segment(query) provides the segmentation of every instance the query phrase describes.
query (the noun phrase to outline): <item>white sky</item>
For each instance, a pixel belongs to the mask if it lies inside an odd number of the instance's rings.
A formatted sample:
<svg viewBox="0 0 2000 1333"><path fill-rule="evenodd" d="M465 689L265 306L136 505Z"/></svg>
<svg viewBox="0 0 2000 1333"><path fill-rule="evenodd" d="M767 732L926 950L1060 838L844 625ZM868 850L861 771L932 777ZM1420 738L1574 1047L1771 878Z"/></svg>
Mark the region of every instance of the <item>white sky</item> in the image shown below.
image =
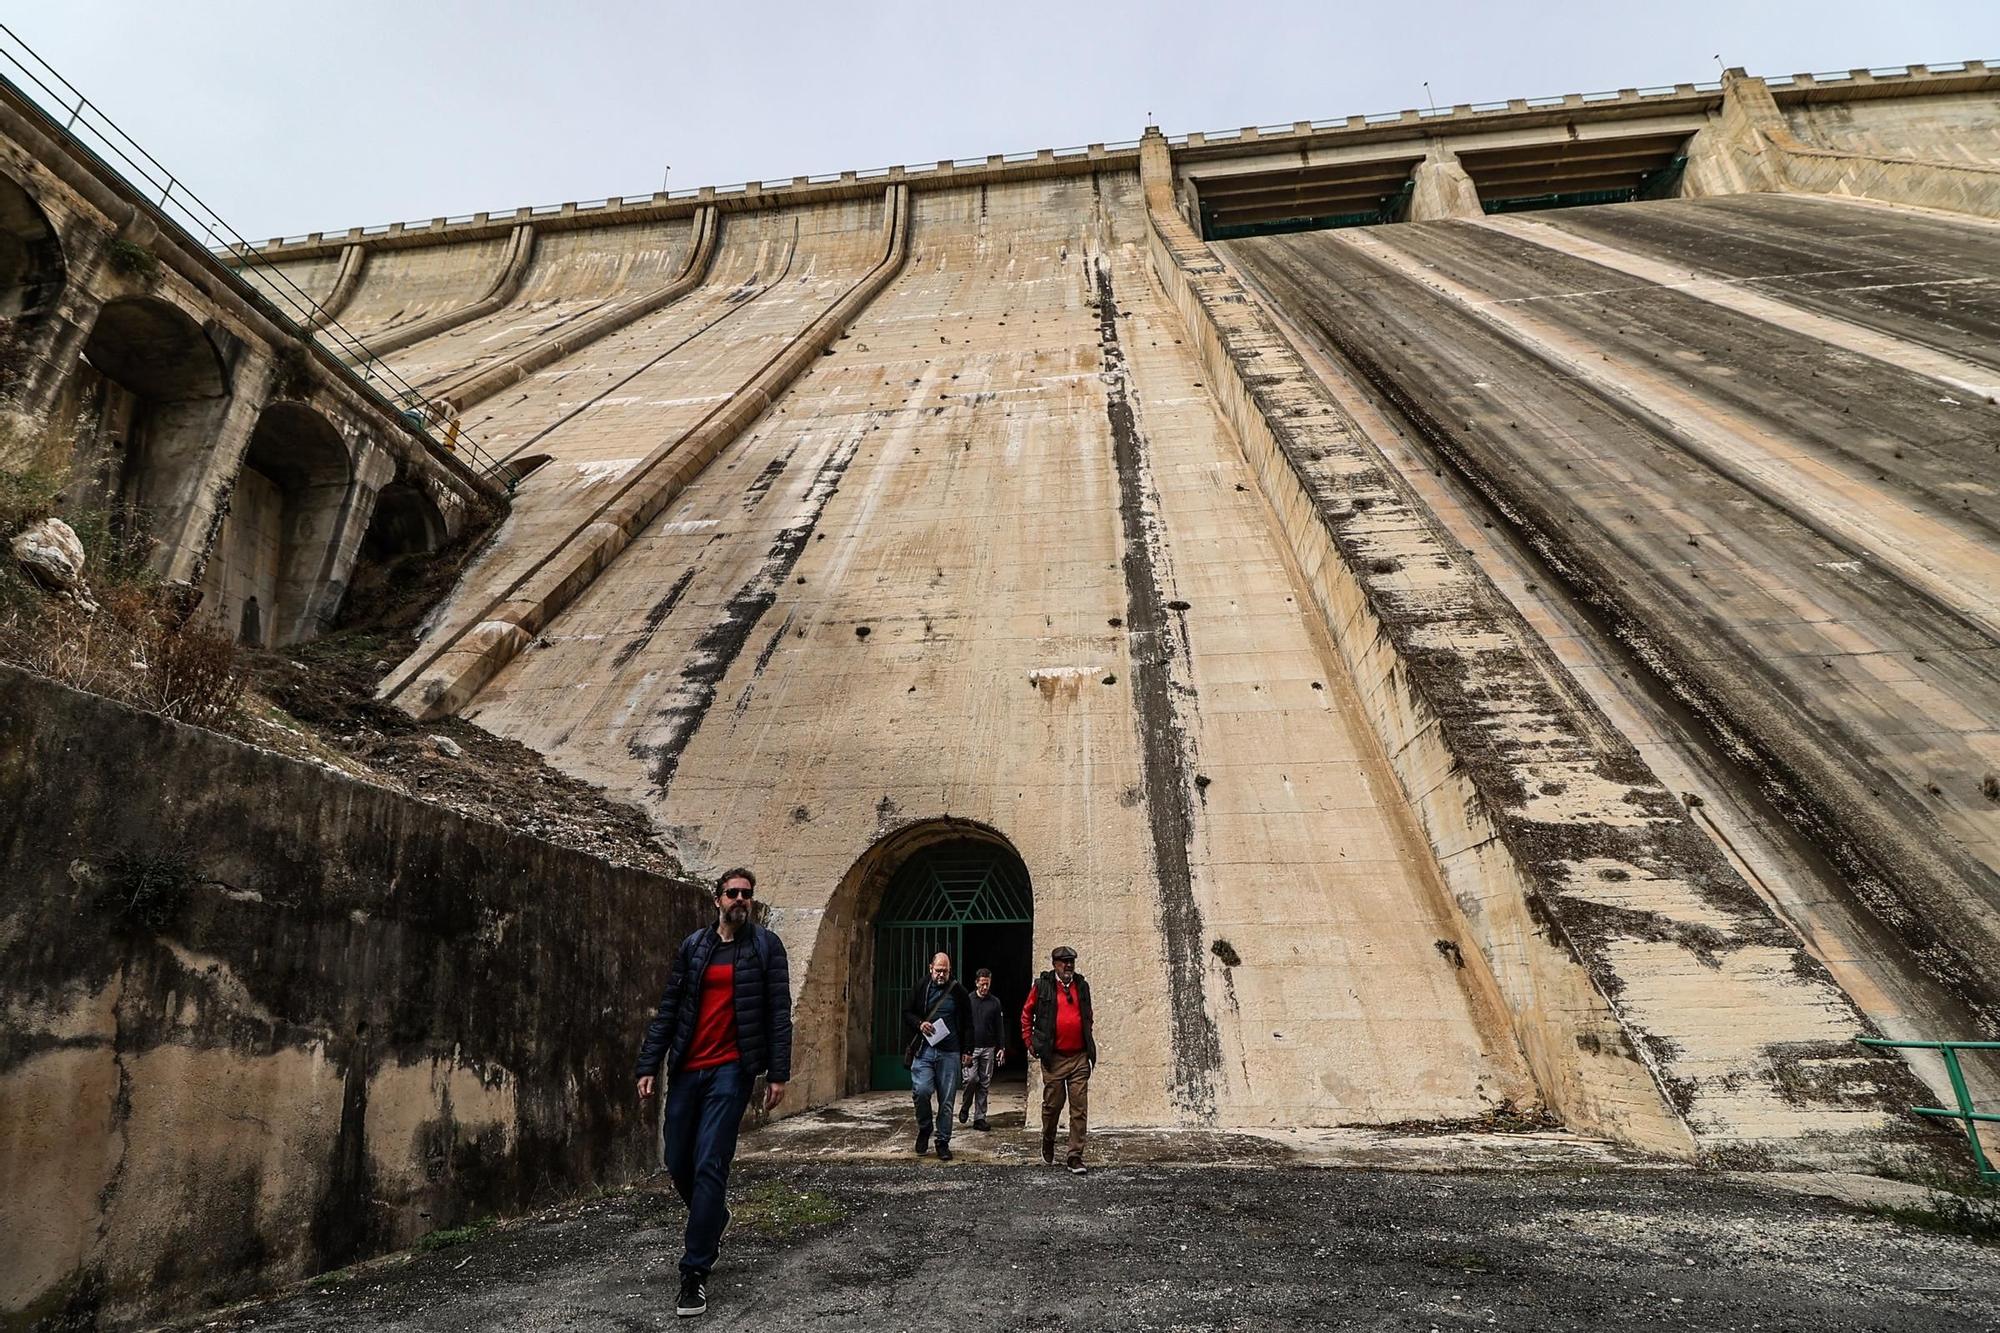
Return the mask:
<svg viewBox="0 0 2000 1333"><path fill-rule="evenodd" d="M1714 79L1721 60L1765 75L1980 58L2000 61L2000 3L1995 0L1733 0L1353 3L1349 0L1008 3L646 3L579 0L336 0L311 6L260 0L18 0L0 5L3 21L249 238L652 191L669 163L673 188L1136 138L1150 114L1170 134L1424 106L1426 79L1438 105Z"/></svg>

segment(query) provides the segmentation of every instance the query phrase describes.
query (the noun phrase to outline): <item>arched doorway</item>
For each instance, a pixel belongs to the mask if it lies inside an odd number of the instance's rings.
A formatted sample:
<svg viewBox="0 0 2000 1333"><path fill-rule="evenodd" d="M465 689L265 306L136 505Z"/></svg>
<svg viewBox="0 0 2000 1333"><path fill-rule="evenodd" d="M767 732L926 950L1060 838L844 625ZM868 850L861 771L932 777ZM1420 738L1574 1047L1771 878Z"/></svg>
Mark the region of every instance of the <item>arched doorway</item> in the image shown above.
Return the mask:
<svg viewBox="0 0 2000 1333"><path fill-rule="evenodd" d="M871 1088L909 1088L910 1078L901 1058L904 1047L903 1008L911 989L937 951L951 955L957 976L970 986L978 968L989 967L1009 1022L1009 1071L1023 1070L1016 1022L1031 980L1033 961L1032 889L1025 865L1010 847L989 840L961 837L921 847L896 869L887 887L873 927L874 978L869 1071Z"/></svg>

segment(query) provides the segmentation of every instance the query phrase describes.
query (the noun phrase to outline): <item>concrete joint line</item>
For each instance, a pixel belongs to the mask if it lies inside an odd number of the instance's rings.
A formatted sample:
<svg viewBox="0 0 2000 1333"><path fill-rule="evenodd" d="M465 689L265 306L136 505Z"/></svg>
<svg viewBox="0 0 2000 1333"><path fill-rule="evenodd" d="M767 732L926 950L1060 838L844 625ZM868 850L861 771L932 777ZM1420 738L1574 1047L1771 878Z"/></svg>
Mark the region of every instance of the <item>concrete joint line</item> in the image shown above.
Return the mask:
<svg viewBox="0 0 2000 1333"><path fill-rule="evenodd" d="M1710 468L1848 552L1880 563L1920 594L1989 638L2000 641L2000 553L1876 489L1833 461L1816 473L1792 462L1759 439L1760 432L1723 409L1663 384L1643 385L1630 375L1608 372L1539 321L1516 308L1503 318L1479 293L1425 266L1381 237L1356 237L1343 241L1393 274L1432 290L1529 355L1619 406ZM1884 514L1897 516L1893 526L1883 521Z"/></svg>
<svg viewBox="0 0 2000 1333"><path fill-rule="evenodd" d="M520 287L532 260L535 238L533 226L525 223L514 228L499 272L481 298L460 308L446 311L364 342L362 350L371 357L380 357L403 349L496 311L513 299ZM357 359L353 351L343 353L350 360Z"/></svg>
<svg viewBox="0 0 2000 1333"><path fill-rule="evenodd" d="M668 284L592 319L578 327L563 329L501 362L480 369L445 385L430 396L447 401L462 412L551 364L671 304L698 287L705 278L717 247L718 223L716 210L708 205L697 212L690 254L680 273Z"/></svg>
<svg viewBox="0 0 2000 1333"><path fill-rule="evenodd" d="M885 253L879 261L801 333L783 343L744 384L690 428L653 450L594 512L536 561L478 615L472 628L444 636L433 650L415 655L387 679L377 696L420 718L430 719L458 712L517 655L529 636L551 622L728 444L761 415L903 268L908 246L908 188L900 184L889 187L885 203ZM503 626L514 633L487 634L480 632Z"/></svg>

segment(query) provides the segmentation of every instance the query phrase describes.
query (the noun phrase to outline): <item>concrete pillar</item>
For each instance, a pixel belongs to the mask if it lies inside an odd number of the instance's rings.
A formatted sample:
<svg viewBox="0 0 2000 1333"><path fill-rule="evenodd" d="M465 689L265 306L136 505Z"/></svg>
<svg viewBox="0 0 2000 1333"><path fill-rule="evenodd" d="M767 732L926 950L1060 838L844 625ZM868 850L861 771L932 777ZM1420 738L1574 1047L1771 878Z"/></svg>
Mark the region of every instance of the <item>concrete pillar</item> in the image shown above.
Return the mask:
<svg viewBox="0 0 2000 1333"><path fill-rule="evenodd" d="M1157 187L1164 189L1170 205L1173 192L1171 150L1163 134L1155 127L1147 127L1140 143L1140 159L1142 187L1150 198Z"/></svg>
<svg viewBox="0 0 2000 1333"><path fill-rule="evenodd" d="M1790 139L1789 127L1765 83L1737 68L1724 72L1722 106L1690 141L1680 194L1685 198L1756 192L1784 191L1787 187L1784 151L1777 143Z"/></svg>
<svg viewBox="0 0 2000 1333"><path fill-rule="evenodd" d="M313 638L330 628L340 608L383 487L395 479L395 464L390 452L375 441L364 437L350 442L354 455L353 476L339 505L322 506L303 498L300 527L290 534L295 541L323 546L324 553L308 588L300 589L294 602L300 612L291 622L274 627L283 636L272 641L279 644ZM316 526L322 513L330 526L323 532Z"/></svg>
<svg viewBox="0 0 2000 1333"><path fill-rule="evenodd" d="M1414 169L1412 177L1413 188L1405 221L1422 221L1455 218L1477 218L1484 215L1476 187L1452 150L1441 143L1434 143L1424 160Z"/></svg>
<svg viewBox="0 0 2000 1333"><path fill-rule="evenodd" d="M61 401L72 377L82 364L82 353L102 306L102 299L75 281L67 282L55 308L34 330L21 352L25 369L13 393L13 410L29 420L30 426L47 421L54 406Z"/></svg>
<svg viewBox="0 0 2000 1333"><path fill-rule="evenodd" d="M159 543L155 566L166 581L198 586L209 550L222 521L227 496L238 474L253 429L272 392L278 370L274 360L260 351L247 349L235 366L229 395L220 399L201 399L157 405L150 413L144 482L133 498L150 512L153 538Z"/></svg>

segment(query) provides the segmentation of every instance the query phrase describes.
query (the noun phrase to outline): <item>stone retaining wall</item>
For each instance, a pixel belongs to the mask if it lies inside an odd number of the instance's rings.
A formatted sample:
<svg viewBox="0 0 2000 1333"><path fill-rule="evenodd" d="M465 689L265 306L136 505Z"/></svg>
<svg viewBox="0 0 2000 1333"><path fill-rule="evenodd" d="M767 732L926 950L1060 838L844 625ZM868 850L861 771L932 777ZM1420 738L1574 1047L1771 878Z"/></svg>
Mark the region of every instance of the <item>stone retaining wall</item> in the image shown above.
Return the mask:
<svg viewBox="0 0 2000 1333"><path fill-rule="evenodd" d="M651 1145L630 1092L630 1061L672 944L707 912L698 889L549 845L391 791L0 668L0 998L0 1320L25 1322L67 1308L115 1323L222 1301L410 1243L426 1232L631 1178L650 1166Z"/></svg>

